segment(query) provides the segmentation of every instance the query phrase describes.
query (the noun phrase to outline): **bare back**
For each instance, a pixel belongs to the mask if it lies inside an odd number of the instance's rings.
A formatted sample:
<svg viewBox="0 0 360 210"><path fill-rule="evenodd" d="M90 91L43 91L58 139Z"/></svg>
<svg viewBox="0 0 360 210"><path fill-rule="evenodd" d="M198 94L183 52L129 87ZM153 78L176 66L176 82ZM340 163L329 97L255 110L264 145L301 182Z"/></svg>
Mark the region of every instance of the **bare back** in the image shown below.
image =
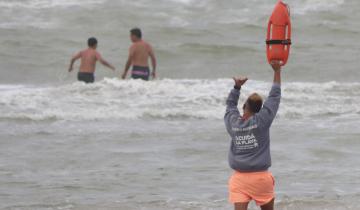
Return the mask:
<svg viewBox="0 0 360 210"><path fill-rule="evenodd" d="M80 52L81 63L79 71L82 72L90 73L94 73L96 68L96 61L101 59L101 57L99 53L94 49L90 48L87 49Z"/></svg>
<svg viewBox="0 0 360 210"><path fill-rule="evenodd" d="M150 54L151 54L152 50L151 46L146 42L144 41L139 41L134 43L133 43L131 47L130 48L131 64L134 66L149 67L149 62L148 62Z"/></svg>

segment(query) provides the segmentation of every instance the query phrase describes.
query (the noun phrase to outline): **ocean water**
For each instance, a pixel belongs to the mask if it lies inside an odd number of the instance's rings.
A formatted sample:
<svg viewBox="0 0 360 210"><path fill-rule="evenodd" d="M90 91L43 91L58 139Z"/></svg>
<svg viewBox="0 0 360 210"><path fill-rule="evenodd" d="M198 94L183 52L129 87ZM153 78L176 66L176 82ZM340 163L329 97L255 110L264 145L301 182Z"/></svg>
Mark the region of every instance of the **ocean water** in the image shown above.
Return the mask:
<svg viewBox="0 0 360 210"><path fill-rule="evenodd" d="M247 75L250 79L242 91L241 102L252 92L258 92L265 98L271 86L272 72L266 61L264 44L267 19L276 1L254 0L239 1L193 0L138 0L134 1L114 0L0 0L0 209L15 210L85 209L158 210L233 209L227 200L227 181L232 172L227 164L227 154L230 142L223 123L225 100L233 84L230 78L236 75ZM360 130L360 77L359 68L360 2L355 0L286 0L291 8L293 27L293 43L289 62L283 72L283 97L279 112L271 131L273 165L271 169L276 179L276 209L281 210L356 210L360 194ZM135 26L142 27L145 37L153 46L159 61L159 79L151 82L118 79L125 63L129 45L128 30ZM86 46L86 39L91 36L97 36L101 54L118 68L115 74L99 65L95 84L87 85L75 81L76 73L66 73L70 56ZM250 209L257 209L252 202Z"/></svg>

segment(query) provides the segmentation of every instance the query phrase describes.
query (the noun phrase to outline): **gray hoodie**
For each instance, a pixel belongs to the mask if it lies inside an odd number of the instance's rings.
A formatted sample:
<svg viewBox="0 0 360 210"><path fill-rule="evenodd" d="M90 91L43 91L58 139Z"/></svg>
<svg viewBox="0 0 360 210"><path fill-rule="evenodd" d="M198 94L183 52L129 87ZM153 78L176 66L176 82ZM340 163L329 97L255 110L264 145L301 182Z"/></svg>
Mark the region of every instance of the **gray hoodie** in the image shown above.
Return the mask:
<svg viewBox="0 0 360 210"><path fill-rule="evenodd" d="M245 121L241 119L241 116L237 106L240 94L240 90L232 89L226 102L227 106L225 117L224 119L227 130L232 139L229 155L229 164L232 169L242 172L251 172L266 171L271 166L270 145L269 129L275 117L280 103L281 93L281 88L280 84L274 83L268 97L260 111Z"/></svg>

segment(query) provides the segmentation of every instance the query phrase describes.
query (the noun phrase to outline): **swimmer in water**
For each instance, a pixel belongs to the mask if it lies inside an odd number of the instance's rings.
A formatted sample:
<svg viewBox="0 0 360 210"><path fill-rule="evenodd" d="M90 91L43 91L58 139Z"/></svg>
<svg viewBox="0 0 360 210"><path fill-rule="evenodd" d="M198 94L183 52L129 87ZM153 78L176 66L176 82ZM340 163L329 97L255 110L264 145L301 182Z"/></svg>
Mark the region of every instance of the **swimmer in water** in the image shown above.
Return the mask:
<svg viewBox="0 0 360 210"><path fill-rule="evenodd" d="M125 79L130 68L132 66L131 78L135 79L141 79L147 81L149 81L150 74L154 80L156 77L156 71L157 63L155 55L151 45L142 39L142 33L139 28L135 28L130 30L130 38L133 43L129 50L129 54L125 69L121 77L123 79ZM152 68L152 72L150 73L149 63L148 61L150 57Z"/></svg>
<svg viewBox="0 0 360 210"><path fill-rule="evenodd" d="M115 67L114 67L109 63L105 60L104 60L100 54L96 49L97 49L97 39L92 37L88 39L88 48L84 50L79 52L71 58L70 66L68 71L70 72L73 70L73 66L76 60L81 59L81 63L80 68L78 74L78 80L87 83L93 83L95 79L94 74L96 67L96 62L98 61L109 68L115 71Z"/></svg>

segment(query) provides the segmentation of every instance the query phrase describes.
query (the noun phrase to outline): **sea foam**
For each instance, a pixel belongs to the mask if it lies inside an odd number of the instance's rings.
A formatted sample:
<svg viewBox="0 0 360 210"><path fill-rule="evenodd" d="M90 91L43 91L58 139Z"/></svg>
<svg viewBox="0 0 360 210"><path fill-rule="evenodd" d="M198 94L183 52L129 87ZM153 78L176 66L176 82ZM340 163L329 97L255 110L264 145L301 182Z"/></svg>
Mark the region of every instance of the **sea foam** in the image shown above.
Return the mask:
<svg viewBox="0 0 360 210"><path fill-rule="evenodd" d="M42 87L10 85L0 85L0 119L55 120L86 120L109 119L131 119L150 118L167 119L176 118L185 119L189 118L204 119L222 119L225 111L225 100L232 87L232 81L227 79L209 80L176 80L166 79L147 82L132 80L125 81L107 78L97 83L88 85L79 82L57 86L46 86ZM340 83L336 82L318 83L304 83L297 82L283 84L281 107L279 111L279 117L287 119L327 118L358 117L360 113L359 102L360 83ZM242 91L239 107L251 92L259 92L265 99L272 83L258 81L249 81Z"/></svg>

